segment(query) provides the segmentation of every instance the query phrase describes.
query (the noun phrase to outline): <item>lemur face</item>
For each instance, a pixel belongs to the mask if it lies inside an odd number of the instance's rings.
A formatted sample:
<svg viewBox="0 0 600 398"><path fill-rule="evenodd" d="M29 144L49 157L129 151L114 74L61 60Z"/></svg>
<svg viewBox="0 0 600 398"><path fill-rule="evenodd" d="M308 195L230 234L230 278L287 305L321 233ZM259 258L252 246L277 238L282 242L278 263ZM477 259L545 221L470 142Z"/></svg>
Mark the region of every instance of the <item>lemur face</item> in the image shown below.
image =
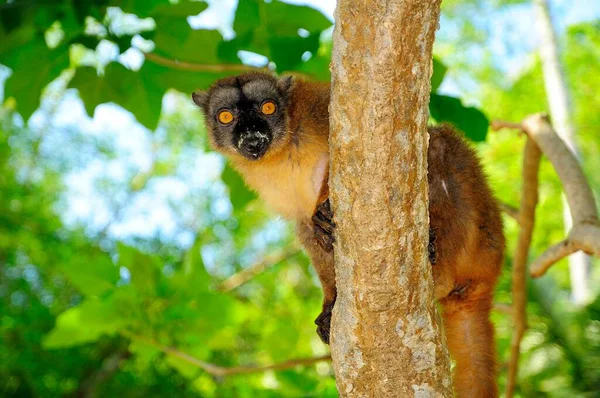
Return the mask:
<svg viewBox="0 0 600 398"><path fill-rule="evenodd" d="M259 160L285 136L286 132L287 118L285 110L287 109L287 96L291 83L291 77L279 79L267 73L249 73L234 77L229 77L216 81L207 92L192 94L194 102L203 109L211 143L215 150L228 154L239 154L250 160Z"/></svg>

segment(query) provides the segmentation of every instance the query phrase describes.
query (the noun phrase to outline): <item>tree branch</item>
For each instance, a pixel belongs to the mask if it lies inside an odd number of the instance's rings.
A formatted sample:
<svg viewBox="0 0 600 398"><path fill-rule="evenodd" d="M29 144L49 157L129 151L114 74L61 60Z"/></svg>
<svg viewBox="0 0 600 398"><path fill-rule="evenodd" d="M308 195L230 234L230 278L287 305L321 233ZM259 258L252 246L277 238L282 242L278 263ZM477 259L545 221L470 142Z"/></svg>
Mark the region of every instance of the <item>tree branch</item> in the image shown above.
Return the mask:
<svg viewBox="0 0 600 398"><path fill-rule="evenodd" d="M499 204L502 211L507 215L512 218L518 223L520 224L519 213L519 209L508 204L503 202L500 202Z"/></svg>
<svg viewBox="0 0 600 398"><path fill-rule="evenodd" d="M198 72L211 72L215 73L232 72L242 72L266 70L267 66L259 67L241 64L199 64L165 58L155 53L144 53L145 59L156 64L174 69Z"/></svg>
<svg viewBox="0 0 600 398"><path fill-rule="evenodd" d="M531 265L531 272L532 276L537 277L544 275L547 270L554 264L564 258L575 252L581 250L588 254L600 257L600 252L599 248L600 242L600 228L593 225L582 224L573 227L566 239L550 247L537 258Z"/></svg>
<svg viewBox="0 0 600 398"><path fill-rule="evenodd" d="M520 228L517 245L514 256L512 275L512 314L514 330L511 343L511 353L508 370L508 379L506 393L507 398L512 397L515 389L521 340L527 328L527 317L526 313L527 295L526 289L527 279L527 261L535 220L535 210L538 200L538 174L541 155L540 148L528 137L524 150L522 175L523 181L519 211Z"/></svg>
<svg viewBox="0 0 600 398"><path fill-rule="evenodd" d="M127 331L121 331L121 334L127 338L148 344L156 348L164 353L181 359L205 371L213 376L220 377L242 374L258 373L270 370L284 370L303 365L311 365L319 362L331 360L331 355L328 354L316 357L302 358L293 359L279 363L263 366L251 366L223 367L200 360L186 353L169 346L164 345L150 338L135 335Z"/></svg>
<svg viewBox="0 0 600 398"><path fill-rule="evenodd" d="M549 267L568 255L580 250L600 257L600 223L594 198L590 187L576 158L554 130L546 115L541 113L528 116L521 124L499 121L492 122L492 128L496 130L503 128L516 128L526 133L549 159L555 169L564 188L573 221L573 227L568 236L564 241L546 250L531 266L531 276L538 277L543 275Z"/></svg>
<svg viewBox="0 0 600 398"><path fill-rule="evenodd" d="M222 282L219 287L219 290L226 292L233 290L255 277L269 268L298 254L301 250L294 244L276 253L267 256L261 261L233 275Z"/></svg>

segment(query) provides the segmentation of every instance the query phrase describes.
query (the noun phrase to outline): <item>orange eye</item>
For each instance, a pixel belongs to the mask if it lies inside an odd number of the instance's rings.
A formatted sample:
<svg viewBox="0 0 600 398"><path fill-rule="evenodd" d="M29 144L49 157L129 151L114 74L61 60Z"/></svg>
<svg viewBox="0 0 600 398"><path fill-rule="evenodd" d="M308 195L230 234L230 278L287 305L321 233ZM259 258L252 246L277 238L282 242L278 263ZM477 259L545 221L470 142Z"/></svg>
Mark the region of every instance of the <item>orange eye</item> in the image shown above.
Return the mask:
<svg viewBox="0 0 600 398"><path fill-rule="evenodd" d="M276 107L275 103L271 101L267 101L262 105L261 110L263 114L270 115L274 113L276 109Z"/></svg>
<svg viewBox="0 0 600 398"><path fill-rule="evenodd" d="M226 124L228 124L232 122L234 117L232 113L230 111L224 110L225 111L221 111L218 115L218 119L221 123Z"/></svg>

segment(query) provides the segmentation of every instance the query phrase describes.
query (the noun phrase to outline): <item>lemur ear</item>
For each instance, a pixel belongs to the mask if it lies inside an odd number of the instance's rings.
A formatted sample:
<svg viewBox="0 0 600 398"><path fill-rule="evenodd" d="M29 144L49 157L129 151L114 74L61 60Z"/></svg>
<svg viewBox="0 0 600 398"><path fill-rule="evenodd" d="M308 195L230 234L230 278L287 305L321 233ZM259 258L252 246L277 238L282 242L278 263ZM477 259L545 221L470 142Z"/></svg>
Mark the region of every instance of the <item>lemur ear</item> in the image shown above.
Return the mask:
<svg viewBox="0 0 600 398"><path fill-rule="evenodd" d="M293 76L289 75L281 77L278 81L277 84L278 87L281 92L287 94L292 85L293 81Z"/></svg>
<svg viewBox="0 0 600 398"><path fill-rule="evenodd" d="M208 93L206 92L200 91L196 91L192 93L192 98L195 104L204 110L206 110L206 108L208 104Z"/></svg>

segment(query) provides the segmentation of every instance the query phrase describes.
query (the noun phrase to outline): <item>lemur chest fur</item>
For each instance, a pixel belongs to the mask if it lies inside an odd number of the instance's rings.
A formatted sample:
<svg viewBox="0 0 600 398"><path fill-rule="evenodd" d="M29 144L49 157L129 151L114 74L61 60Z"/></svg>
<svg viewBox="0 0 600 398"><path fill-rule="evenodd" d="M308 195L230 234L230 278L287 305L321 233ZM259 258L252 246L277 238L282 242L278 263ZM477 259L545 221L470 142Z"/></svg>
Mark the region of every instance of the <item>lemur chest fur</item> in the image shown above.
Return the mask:
<svg viewBox="0 0 600 398"><path fill-rule="evenodd" d="M285 156L258 160L248 167L244 164L236 164L237 168L243 175L248 185L259 194L271 209L288 219L308 219L312 216L328 163L328 153L324 151L311 151L295 149L287 152Z"/></svg>

